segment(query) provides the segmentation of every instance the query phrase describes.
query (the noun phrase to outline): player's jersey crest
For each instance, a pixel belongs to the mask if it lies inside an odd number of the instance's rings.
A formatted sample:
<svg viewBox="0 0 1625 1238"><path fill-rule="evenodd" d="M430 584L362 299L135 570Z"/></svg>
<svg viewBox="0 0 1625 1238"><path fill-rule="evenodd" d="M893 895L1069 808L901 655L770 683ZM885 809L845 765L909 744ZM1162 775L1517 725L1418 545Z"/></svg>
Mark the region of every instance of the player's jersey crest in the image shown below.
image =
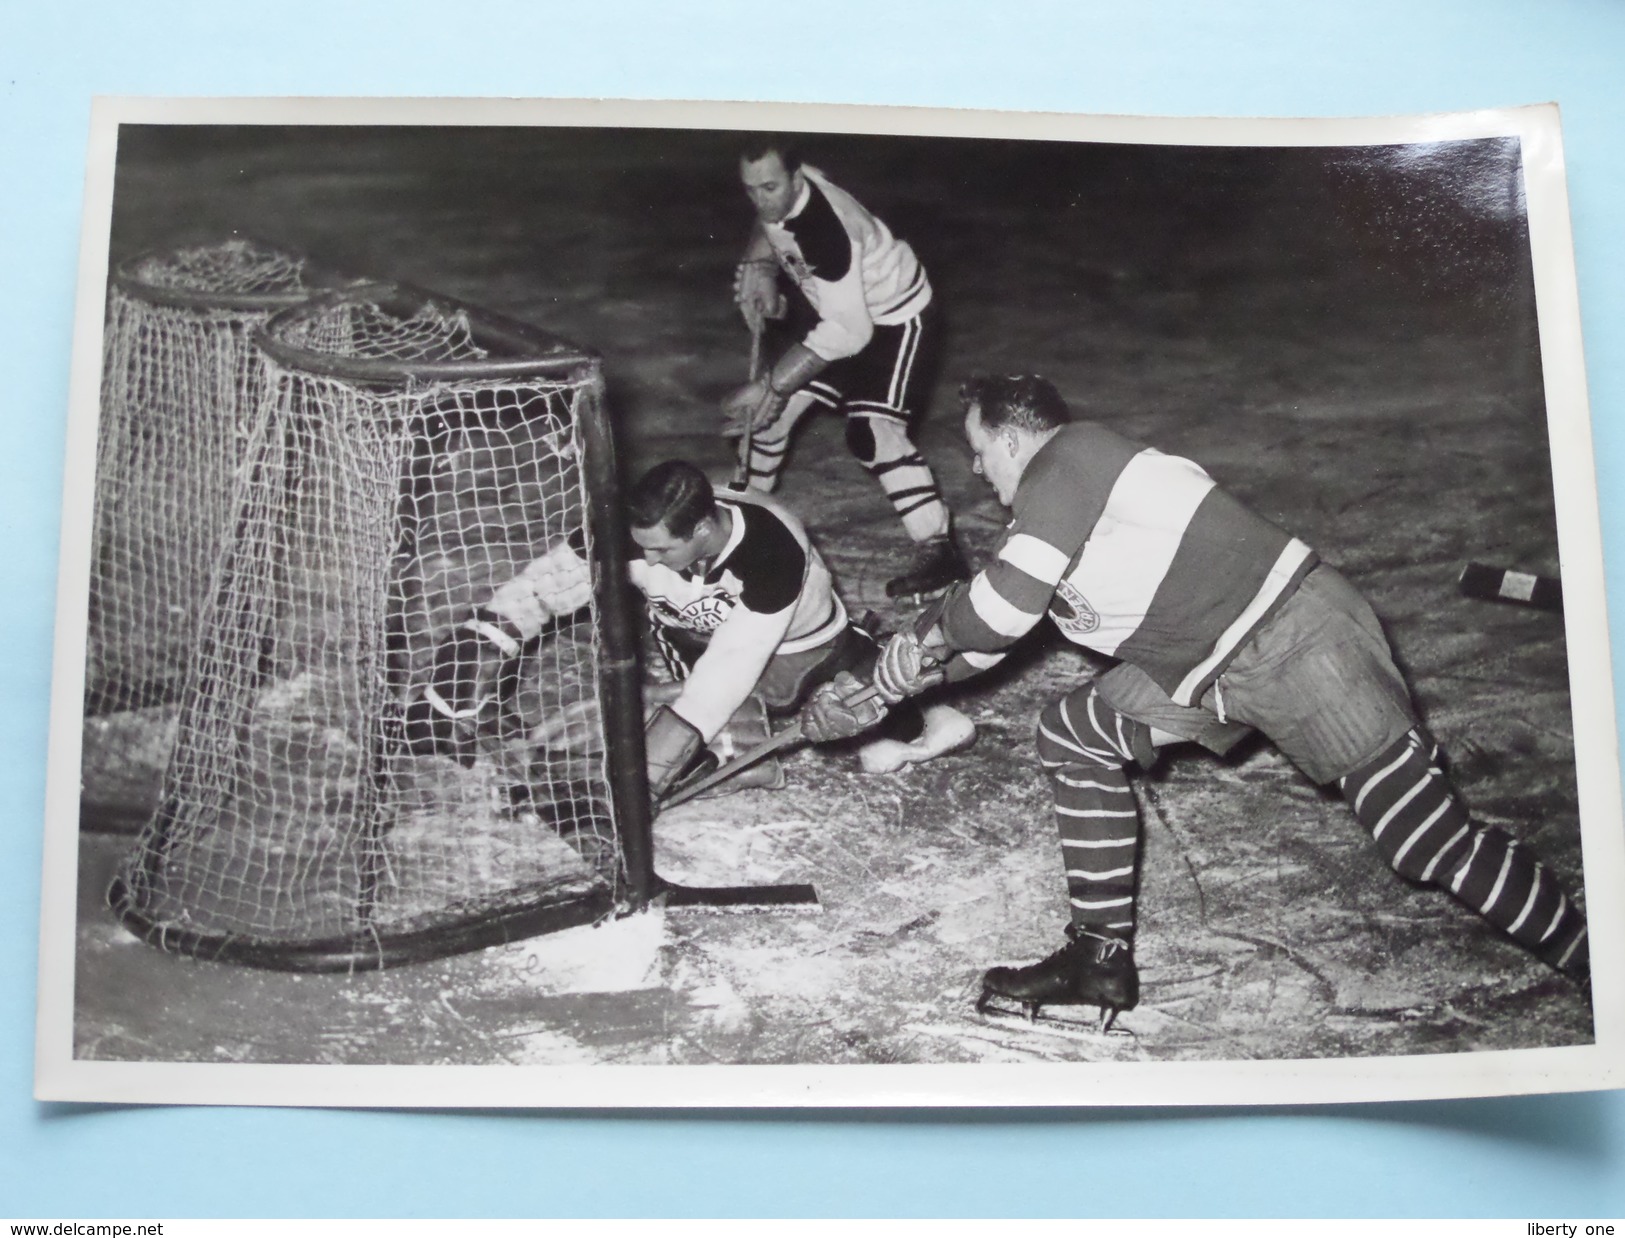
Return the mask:
<svg viewBox="0 0 1625 1238"><path fill-rule="evenodd" d="M780 254L781 262L794 281L801 286L805 286L813 277L813 271L807 262L799 252L791 250Z"/></svg>
<svg viewBox="0 0 1625 1238"><path fill-rule="evenodd" d="M1050 602L1049 613L1056 626L1068 637L1085 635L1094 632L1100 625L1100 616L1078 589L1068 581L1063 580L1058 584Z"/></svg>
<svg viewBox="0 0 1625 1238"><path fill-rule="evenodd" d="M713 587L705 591L685 597L675 590L659 591L651 590L647 598L651 618L661 625L704 634L711 634L726 620L734 608L737 598L723 588ZM685 581L692 578L678 577Z"/></svg>
<svg viewBox="0 0 1625 1238"><path fill-rule="evenodd" d="M692 631L710 633L722 624L733 608L733 600L719 592L700 597L682 607L678 615L678 624Z"/></svg>

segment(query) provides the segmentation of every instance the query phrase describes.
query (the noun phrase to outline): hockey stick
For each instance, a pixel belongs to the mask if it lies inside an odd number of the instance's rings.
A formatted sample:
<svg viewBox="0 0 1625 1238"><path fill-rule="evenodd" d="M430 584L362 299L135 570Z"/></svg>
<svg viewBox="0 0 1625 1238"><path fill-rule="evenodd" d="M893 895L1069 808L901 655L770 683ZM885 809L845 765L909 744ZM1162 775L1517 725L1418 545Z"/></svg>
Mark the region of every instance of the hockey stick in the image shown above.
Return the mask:
<svg viewBox="0 0 1625 1238"><path fill-rule="evenodd" d="M1465 596L1486 600L1512 602L1562 614L1563 604L1561 582L1558 578L1542 576L1470 562L1464 568L1458 580L1459 591Z"/></svg>
<svg viewBox="0 0 1625 1238"><path fill-rule="evenodd" d="M691 799L772 754L804 740L799 720L793 722L782 731L720 766L715 770L669 796L661 805L662 809L674 807ZM865 703L878 695L878 689L871 686L847 700L850 705Z"/></svg>
<svg viewBox="0 0 1625 1238"><path fill-rule="evenodd" d="M723 887L682 886L657 877L653 901L670 910L757 912L808 910L822 910L815 886L803 883ZM783 731L723 765L708 775L674 794L659 806L662 810L687 801L769 755L804 741L800 720L792 723ZM851 698L850 704L865 702L878 694L873 686Z"/></svg>
<svg viewBox="0 0 1625 1238"><path fill-rule="evenodd" d="M822 908L815 886L804 883L729 886L721 887L687 886L666 880L655 874L651 891L651 903L672 911L779 912L804 910L821 912ZM706 776L675 793L657 806L658 812L691 799L774 752L798 742L804 737L798 720L778 734L733 759Z"/></svg>
<svg viewBox="0 0 1625 1238"><path fill-rule="evenodd" d="M738 458L729 488L736 491L743 491L749 488L750 460L753 442L753 425L751 419L747 419L744 424L738 448ZM763 334L763 325L759 322L751 327L751 342L749 362L749 379L753 383L760 377Z"/></svg>
<svg viewBox="0 0 1625 1238"><path fill-rule="evenodd" d="M680 789L665 799L660 806L663 810L686 802L778 751L802 740L800 722L793 722L784 730L718 767L710 773Z"/></svg>

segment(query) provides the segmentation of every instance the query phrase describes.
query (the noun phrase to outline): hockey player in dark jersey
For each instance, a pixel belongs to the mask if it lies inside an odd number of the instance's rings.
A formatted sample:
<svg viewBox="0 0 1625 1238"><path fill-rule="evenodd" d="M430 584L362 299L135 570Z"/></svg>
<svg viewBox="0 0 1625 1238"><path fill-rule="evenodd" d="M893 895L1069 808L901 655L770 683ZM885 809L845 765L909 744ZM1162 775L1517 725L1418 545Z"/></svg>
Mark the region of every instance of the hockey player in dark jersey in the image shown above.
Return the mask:
<svg viewBox="0 0 1625 1238"><path fill-rule="evenodd" d="M1098 424L1074 420L1055 387L1035 376L975 378L961 390L974 466L1014 515L991 565L928 609L915 626L888 641L875 677L883 695L893 701L985 669L1046 615L1073 642L1120 660L1111 670L1046 706L1037 727L1037 755L1053 790L1071 910L1065 946L1029 967L994 967L984 976L981 1006L996 997L1023 1003L1031 1015L1046 1004L1098 1004L1104 1026L1139 999L1133 953L1140 822L1126 767L1151 768L1162 746L1192 741L1222 755L1253 729L1263 733L1315 783L1335 785L1393 868L1409 879L1442 887L1553 967L1589 988L1585 919L1555 876L1509 833L1472 821L1442 770L1375 615L1360 593L1308 546L1240 505L1194 463L1136 444Z"/></svg>
<svg viewBox="0 0 1625 1238"><path fill-rule="evenodd" d="M967 567L952 538L949 513L930 468L910 437L910 422L929 397L929 358L935 343L931 285L913 250L856 200L798 157L781 139L764 139L745 149L739 169L757 218L734 284L736 299L749 328L757 336L773 321L771 365L723 402L733 434L750 425L749 486L765 493L776 488L795 423L812 408L825 407L845 414L847 448L883 488L916 548L911 565L887 584L888 597L928 595L968 576Z"/></svg>
<svg viewBox="0 0 1625 1238"><path fill-rule="evenodd" d="M669 461L648 470L629 495L629 524L637 553L627 562L630 581L645 598L657 646L676 684L645 689L650 710L646 730L649 785L654 799L715 767L719 755L707 746L726 736L731 722L755 714L765 738L765 717L800 711L804 735L814 742L840 739L874 724L885 710L878 701L854 712L845 702L867 681L879 650L873 636L850 621L822 558L796 517L758 494L717 497L704 473L688 462ZM554 620L578 611L591 597L591 577L582 546L565 541L554 546L493 593L438 649L433 671L408 708L408 734L416 749L473 760L472 723L485 714L514 661ZM858 753L866 771L886 772L968 744L975 736L970 720L949 705L938 703L892 715ZM777 761L764 761L727 787L782 783Z"/></svg>

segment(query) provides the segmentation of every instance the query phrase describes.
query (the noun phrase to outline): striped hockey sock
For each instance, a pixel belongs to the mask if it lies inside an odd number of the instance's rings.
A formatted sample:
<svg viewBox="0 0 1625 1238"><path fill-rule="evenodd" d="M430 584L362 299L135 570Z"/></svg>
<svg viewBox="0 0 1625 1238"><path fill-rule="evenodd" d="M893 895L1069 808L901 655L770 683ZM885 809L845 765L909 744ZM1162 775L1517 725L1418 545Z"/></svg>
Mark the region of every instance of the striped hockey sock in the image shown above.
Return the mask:
<svg viewBox="0 0 1625 1238"><path fill-rule="evenodd" d="M1138 809L1124 766L1135 760L1135 747L1146 747L1134 730L1146 731L1143 725L1121 715L1099 699L1092 685L1049 704L1040 717L1037 738L1039 761L1053 788L1056 823L1063 850L1072 921L1078 928L1128 938L1135 929L1135 893L1140 820Z"/></svg>
<svg viewBox="0 0 1625 1238"><path fill-rule="evenodd" d="M1589 972L1585 921L1556 878L1524 847L1501 829L1473 824L1437 763L1438 749L1414 729L1370 763L1340 780L1339 788L1394 869L1411 880L1439 885L1561 972L1583 978Z"/></svg>
<svg viewBox="0 0 1625 1238"><path fill-rule="evenodd" d="M908 436L906 424L896 416L849 412L847 434L848 448L882 488L912 541L921 542L948 534L950 518L931 469Z"/></svg>
<svg viewBox="0 0 1625 1238"><path fill-rule="evenodd" d="M802 417L815 408L832 407L834 400L828 393L814 386L793 393L784 411L776 422L754 434L751 441L748 465L748 485L750 490L770 494L777 488L786 460L792 432Z"/></svg>
<svg viewBox="0 0 1625 1238"><path fill-rule="evenodd" d="M776 489L785 463L788 446L788 438L783 438L766 444L759 439L752 439L748 465L748 485L751 490L768 494Z"/></svg>

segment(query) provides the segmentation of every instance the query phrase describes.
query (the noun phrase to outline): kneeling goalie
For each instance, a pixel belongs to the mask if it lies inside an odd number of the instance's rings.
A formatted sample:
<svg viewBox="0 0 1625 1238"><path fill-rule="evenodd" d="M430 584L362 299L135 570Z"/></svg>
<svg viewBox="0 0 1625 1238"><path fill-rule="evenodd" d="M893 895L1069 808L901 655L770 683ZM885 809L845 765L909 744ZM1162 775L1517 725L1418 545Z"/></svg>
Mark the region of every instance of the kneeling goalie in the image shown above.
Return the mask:
<svg viewBox="0 0 1625 1238"><path fill-rule="evenodd" d="M629 523L636 552L627 565L631 583L644 595L657 644L675 683L675 696L658 688L645 694L650 703L669 696L649 713L645 737L650 793L655 801L715 768L721 756L710 746L738 729L766 738L766 717L799 713L803 736L814 743L842 740L881 721L886 706L873 698L852 704L867 685L879 651L873 636L849 619L823 560L798 520L781 506L755 493L717 497L704 473L685 461L667 461L646 472L629 495ZM430 680L407 708L407 737L413 750L473 761L473 720L480 716L528 644L591 600L591 575L580 546L563 541L507 582L438 648ZM882 773L965 745L975 737L970 719L945 704L907 705L892 711L860 753L865 770ZM746 770L752 785L782 786L782 770L774 759Z"/></svg>

